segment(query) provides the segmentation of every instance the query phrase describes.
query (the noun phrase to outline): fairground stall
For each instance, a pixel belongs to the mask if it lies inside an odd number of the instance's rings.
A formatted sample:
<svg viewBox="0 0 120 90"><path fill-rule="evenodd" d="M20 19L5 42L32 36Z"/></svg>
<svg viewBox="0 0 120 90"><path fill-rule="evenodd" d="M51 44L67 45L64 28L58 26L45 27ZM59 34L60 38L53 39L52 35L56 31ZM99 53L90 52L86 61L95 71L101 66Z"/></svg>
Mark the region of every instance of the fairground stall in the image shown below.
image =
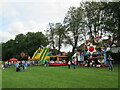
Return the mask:
<svg viewBox="0 0 120 90"><path fill-rule="evenodd" d="M50 61L48 61L49 63L49 65L62 66L67 65L67 63L65 59L67 56L56 55L54 56L50 56Z"/></svg>

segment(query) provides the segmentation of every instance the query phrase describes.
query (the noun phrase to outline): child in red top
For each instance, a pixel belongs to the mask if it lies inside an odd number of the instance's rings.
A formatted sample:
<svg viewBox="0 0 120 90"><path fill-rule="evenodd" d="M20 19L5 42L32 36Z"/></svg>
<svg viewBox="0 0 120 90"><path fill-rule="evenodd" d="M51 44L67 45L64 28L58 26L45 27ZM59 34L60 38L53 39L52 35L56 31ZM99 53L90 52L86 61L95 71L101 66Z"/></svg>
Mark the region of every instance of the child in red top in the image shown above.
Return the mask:
<svg viewBox="0 0 120 90"><path fill-rule="evenodd" d="M74 65L74 69L76 69L77 61L75 57L72 59L74 59L73 63Z"/></svg>

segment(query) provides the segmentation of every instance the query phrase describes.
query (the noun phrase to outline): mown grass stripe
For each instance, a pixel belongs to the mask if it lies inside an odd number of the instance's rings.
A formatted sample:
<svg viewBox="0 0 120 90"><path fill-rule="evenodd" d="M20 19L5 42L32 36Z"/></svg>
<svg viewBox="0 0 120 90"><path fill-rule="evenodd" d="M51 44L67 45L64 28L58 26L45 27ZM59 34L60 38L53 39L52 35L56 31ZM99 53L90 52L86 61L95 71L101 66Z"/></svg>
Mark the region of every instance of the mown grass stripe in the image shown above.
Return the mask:
<svg viewBox="0 0 120 90"><path fill-rule="evenodd" d="M13 66L4 70L2 70L2 83L3 88L118 88L118 70L117 66L114 66L114 71L110 71L109 72L108 67L99 68L91 67L85 67L77 66L77 68L78 69L74 70L72 64L70 69L69 70L67 66L51 66L47 67L41 66L34 66L28 67L26 72L23 71L23 70L20 72L15 72L15 67L13 67Z"/></svg>

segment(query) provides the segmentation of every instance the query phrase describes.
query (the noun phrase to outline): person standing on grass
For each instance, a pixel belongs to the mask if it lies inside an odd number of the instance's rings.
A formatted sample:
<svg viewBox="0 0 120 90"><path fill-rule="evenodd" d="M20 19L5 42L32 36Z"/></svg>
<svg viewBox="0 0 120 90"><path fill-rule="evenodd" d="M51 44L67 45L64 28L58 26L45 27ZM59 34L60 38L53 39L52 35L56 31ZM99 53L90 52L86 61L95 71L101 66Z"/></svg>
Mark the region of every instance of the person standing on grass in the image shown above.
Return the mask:
<svg viewBox="0 0 120 90"><path fill-rule="evenodd" d="M111 72L113 69L112 60L113 62L113 60L111 56L109 54L107 60L108 61L109 69Z"/></svg>
<svg viewBox="0 0 120 90"><path fill-rule="evenodd" d="M89 56L88 54L87 59L87 67L90 67L90 64L92 56Z"/></svg>
<svg viewBox="0 0 120 90"><path fill-rule="evenodd" d="M73 59L74 69L76 69L77 61L75 57L73 58L74 60Z"/></svg>
<svg viewBox="0 0 120 90"><path fill-rule="evenodd" d="M46 59L44 62L44 66L47 67L48 65L47 66L48 62Z"/></svg>
<svg viewBox="0 0 120 90"><path fill-rule="evenodd" d="M24 71L24 64L23 66L24 62L23 60L22 63L22 67Z"/></svg>
<svg viewBox="0 0 120 90"><path fill-rule="evenodd" d="M19 63L17 62L15 63L16 71L17 73L19 70Z"/></svg>
<svg viewBox="0 0 120 90"><path fill-rule="evenodd" d="M22 64L22 61L20 61L19 64L19 70L22 70L20 69L23 65Z"/></svg>
<svg viewBox="0 0 120 90"><path fill-rule="evenodd" d="M25 61L23 65L24 67L24 71L28 70L27 69L28 63Z"/></svg>
<svg viewBox="0 0 120 90"><path fill-rule="evenodd" d="M71 61L68 61L68 69L70 69Z"/></svg>
<svg viewBox="0 0 120 90"><path fill-rule="evenodd" d="M18 71L21 71L20 66L21 68L21 64L19 60L19 66Z"/></svg>
<svg viewBox="0 0 120 90"><path fill-rule="evenodd" d="M2 65L2 69L5 69L3 63Z"/></svg>

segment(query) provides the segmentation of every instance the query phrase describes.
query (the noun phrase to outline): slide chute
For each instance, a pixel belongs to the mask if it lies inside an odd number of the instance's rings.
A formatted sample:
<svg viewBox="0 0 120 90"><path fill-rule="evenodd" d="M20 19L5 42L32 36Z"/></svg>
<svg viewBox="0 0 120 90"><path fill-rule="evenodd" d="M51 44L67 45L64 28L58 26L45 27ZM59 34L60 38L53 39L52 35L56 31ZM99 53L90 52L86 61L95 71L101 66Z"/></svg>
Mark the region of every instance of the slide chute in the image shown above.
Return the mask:
<svg viewBox="0 0 120 90"><path fill-rule="evenodd" d="M32 58L32 60L35 60L36 59L40 61L49 60L50 58L49 47L44 47L42 48L38 48L34 54Z"/></svg>

